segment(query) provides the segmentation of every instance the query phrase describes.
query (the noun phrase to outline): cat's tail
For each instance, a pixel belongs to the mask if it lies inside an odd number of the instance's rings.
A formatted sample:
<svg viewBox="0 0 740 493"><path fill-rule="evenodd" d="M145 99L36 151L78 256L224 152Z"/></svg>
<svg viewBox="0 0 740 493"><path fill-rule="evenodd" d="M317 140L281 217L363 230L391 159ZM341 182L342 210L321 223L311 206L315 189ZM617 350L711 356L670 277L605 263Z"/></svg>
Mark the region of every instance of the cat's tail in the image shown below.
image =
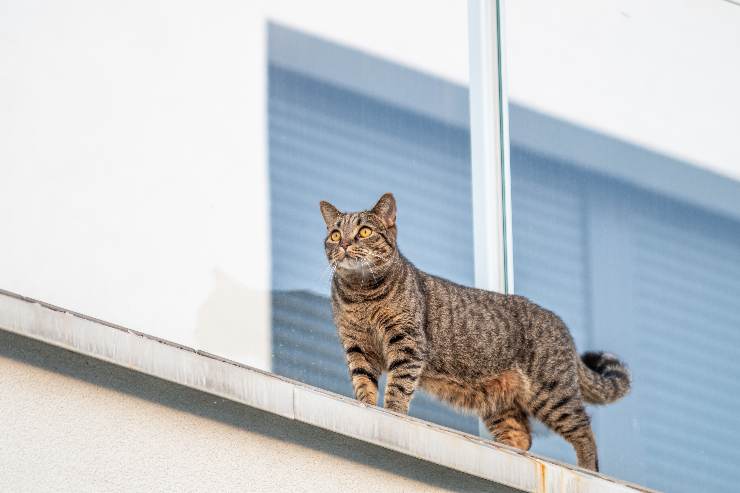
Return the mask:
<svg viewBox="0 0 740 493"><path fill-rule="evenodd" d="M585 352L580 359L578 367L578 372L582 397L587 403L596 404L605 404L613 402L624 396L629 392L631 385L630 374L625 364L612 354L601 352Z"/></svg>

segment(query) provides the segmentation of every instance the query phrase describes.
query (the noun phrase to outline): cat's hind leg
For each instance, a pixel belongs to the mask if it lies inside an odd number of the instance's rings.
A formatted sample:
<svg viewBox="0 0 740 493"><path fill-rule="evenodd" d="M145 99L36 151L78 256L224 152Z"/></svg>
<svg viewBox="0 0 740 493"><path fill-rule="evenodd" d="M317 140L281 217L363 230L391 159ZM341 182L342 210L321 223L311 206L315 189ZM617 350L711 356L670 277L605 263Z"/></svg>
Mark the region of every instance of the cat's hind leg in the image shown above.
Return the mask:
<svg viewBox="0 0 740 493"><path fill-rule="evenodd" d="M531 443L531 432L528 418L525 412L514 404L494 411L486 411L481 417L484 423L495 440L500 443L524 450L529 450Z"/></svg>
<svg viewBox="0 0 740 493"><path fill-rule="evenodd" d="M531 433L528 415L523 406L529 396L529 382L518 369L505 371L481 382L487 402L484 407L478 409L479 414L494 439L498 442L524 450L528 450L531 445Z"/></svg>
<svg viewBox="0 0 740 493"><path fill-rule="evenodd" d="M530 409L531 414L570 443L574 448L577 456L578 466L598 472L598 465L597 448L590 423L590 419L585 410L581 397L577 392L567 393L560 393L556 391L549 394L539 402L534 402Z"/></svg>

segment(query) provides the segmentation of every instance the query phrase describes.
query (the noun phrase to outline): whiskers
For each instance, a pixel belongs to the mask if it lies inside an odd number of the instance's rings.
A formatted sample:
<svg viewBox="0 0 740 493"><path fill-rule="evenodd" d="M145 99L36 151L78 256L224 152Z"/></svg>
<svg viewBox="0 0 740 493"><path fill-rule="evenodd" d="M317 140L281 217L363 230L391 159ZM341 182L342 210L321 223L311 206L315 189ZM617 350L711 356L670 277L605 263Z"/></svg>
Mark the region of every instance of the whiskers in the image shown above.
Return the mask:
<svg viewBox="0 0 740 493"><path fill-rule="evenodd" d="M371 263L365 258L360 258L360 261L362 266L367 268L372 276L373 277L373 281L376 285L377 283L377 277L374 270L373 269Z"/></svg>
<svg viewBox="0 0 740 493"><path fill-rule="evenodd" d="M332 280L336 272L338 261L334 259L329 260L321 272L321 279L322 283L329 284Z"/></svg>

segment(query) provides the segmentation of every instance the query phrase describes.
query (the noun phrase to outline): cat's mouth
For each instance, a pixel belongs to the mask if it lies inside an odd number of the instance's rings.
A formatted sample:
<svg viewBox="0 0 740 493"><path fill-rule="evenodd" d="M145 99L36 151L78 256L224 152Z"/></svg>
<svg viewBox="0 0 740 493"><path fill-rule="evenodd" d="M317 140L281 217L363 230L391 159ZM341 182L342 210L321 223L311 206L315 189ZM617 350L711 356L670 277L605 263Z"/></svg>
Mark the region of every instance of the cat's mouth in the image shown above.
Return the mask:
<svg viewBox="0 0 740 493"><path fill-rule="evenodd" d="M361 259L347 255L345 255L344 258L337 263L337 266L344 269L353 270L361 269L363 265L363 261Z"/></svg>

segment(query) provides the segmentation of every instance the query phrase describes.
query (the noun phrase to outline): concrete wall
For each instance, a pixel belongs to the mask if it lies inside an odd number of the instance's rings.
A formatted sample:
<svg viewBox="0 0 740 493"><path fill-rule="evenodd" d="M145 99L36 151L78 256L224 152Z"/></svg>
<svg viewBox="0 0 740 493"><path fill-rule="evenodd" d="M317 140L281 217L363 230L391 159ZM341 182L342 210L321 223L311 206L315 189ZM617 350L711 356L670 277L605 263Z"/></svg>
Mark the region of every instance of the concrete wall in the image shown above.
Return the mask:
<svg viewBox="0 0 740 493"><path fill-rule="evenodd" d="M199 392L0 330L0 421L4 425L0 437L0 491L369 491L478 491L513 492L490 482Z"/></svg>

